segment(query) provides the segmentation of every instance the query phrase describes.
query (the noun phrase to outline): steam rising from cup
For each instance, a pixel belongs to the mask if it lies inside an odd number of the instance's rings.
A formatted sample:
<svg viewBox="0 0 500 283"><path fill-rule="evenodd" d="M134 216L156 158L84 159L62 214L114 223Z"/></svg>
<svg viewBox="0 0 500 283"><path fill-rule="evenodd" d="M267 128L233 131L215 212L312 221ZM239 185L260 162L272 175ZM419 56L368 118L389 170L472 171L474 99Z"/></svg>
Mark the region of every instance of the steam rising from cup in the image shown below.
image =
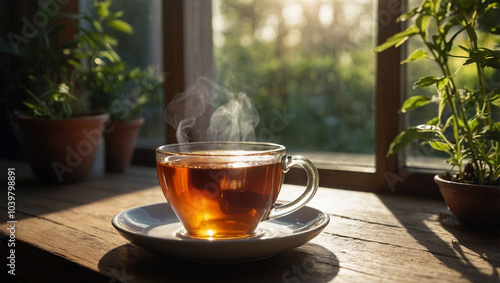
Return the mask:
<svg viewBox="0 0 500 283"><path fill-rule="evenodd" d="M176 138L179 143L184 143L194 141L256 141L255 128L260 120L259 115L257 111L246 94L242 92L237 93L231 92L224 88L215 84L205 78L197 79L197 83L184 92L176 95L166 108L164 115L165 121L176 129Z"/></svg>

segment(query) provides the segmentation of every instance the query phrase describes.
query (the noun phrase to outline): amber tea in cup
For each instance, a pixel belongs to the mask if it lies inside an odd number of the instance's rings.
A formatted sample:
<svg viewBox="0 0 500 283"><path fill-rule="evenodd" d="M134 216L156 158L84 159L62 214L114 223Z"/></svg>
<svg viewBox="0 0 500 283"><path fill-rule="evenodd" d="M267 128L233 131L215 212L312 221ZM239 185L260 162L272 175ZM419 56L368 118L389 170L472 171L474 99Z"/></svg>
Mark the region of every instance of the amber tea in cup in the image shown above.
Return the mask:
<svg viewBox="0 0 500 283"><path fill-rule="evenodd" d="M312 163L303 157L285 155L285 147L276 144L266 143L232 142L204 142L196 143L177 144L161 146L156 151L157 172L162 190L167 200L185 228L187 235L194 238L213 239L244 238L252 235L261 221L267 220L279 217L297 210L308 202L316 192L318 184L317 170ZM306 170L308 177L308 184L306 190L296 201L280 206L274 206L278 196L285 174L291 166L296 164L301 166Z"/></svg>

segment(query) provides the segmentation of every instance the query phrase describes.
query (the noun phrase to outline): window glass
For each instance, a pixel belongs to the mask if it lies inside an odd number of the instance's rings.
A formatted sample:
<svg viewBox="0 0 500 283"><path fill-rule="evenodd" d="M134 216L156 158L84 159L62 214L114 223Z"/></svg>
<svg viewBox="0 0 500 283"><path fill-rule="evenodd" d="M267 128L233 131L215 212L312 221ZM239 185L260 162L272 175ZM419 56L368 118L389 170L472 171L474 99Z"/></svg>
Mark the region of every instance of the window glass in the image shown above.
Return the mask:
<svg viewBox="0 0 500 283"><path fill-rule="evenodd" d="M367 0L213 0L213 30L215 77L218 84L237 92L246 92L260 115L260 121L255 132L257 140L282 143L291 151L304 153L320 166L332 162L374 166L374 130L375 56L374 49L376 28L375 13L375 2Z"/></svg>

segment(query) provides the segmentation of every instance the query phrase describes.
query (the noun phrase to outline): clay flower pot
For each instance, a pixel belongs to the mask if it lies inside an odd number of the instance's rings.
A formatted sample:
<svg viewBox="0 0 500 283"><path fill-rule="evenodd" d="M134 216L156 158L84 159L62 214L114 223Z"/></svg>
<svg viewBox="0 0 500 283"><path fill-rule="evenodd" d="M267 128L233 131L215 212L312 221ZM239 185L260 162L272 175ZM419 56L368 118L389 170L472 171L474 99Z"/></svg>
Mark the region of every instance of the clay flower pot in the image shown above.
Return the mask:
<svg viewBox="0 0 500 283"><path fill-rule="evenodd" d="M438 185L446 204L450 210L460 222L470 226L495 227L500 227L500 187L496 186L476 185L455 182L444 179L442 175L435 175L434 180Z"/></svg>
<svg viewBox="0 0 500 283"><path fill-rule="evenodd" d="M105 132L105 146L106 166L106 170L110 172L123 172L130 164L135 148L137 138L140 128L145 121L142 117L138 119L127 121L111 121L107 126Z"/></svg>
<svg viewBox="0 0 500 283"><path fill-rule="evenodd" d="M98 145L102 140L102 133L105 122L110 118L108 114L93 115L66 119L41 119L31 118L20 115L15 116L19 127L21 140L30 165L35 176L40 180L52 183L75 182L85 181L88 178L94 159Z"/></svg>

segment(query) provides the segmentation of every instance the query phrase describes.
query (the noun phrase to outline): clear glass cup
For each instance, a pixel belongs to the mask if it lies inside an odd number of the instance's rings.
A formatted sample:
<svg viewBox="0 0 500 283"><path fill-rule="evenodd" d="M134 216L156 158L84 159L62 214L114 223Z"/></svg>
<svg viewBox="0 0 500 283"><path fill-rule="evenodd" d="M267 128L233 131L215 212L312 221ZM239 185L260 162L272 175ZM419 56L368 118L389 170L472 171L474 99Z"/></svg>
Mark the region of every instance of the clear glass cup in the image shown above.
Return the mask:
<svg viewBox="0 0 500 283"><path fill-rule="evenodd" d="M316 193L319 182L318 172L314 164L304 157L286 155L284 146L270 143L248 142L197 142L191 143L164 145L156 148L156 162L159 181L164 195L185 228L187 236L195 238L213 239L243 238L252 236L260 222L280 217L295 211L305 205ZM308 179L305 191L294 201L281 205L275 205L286 172L294 165L299 165L306 171Z"/></svg>

